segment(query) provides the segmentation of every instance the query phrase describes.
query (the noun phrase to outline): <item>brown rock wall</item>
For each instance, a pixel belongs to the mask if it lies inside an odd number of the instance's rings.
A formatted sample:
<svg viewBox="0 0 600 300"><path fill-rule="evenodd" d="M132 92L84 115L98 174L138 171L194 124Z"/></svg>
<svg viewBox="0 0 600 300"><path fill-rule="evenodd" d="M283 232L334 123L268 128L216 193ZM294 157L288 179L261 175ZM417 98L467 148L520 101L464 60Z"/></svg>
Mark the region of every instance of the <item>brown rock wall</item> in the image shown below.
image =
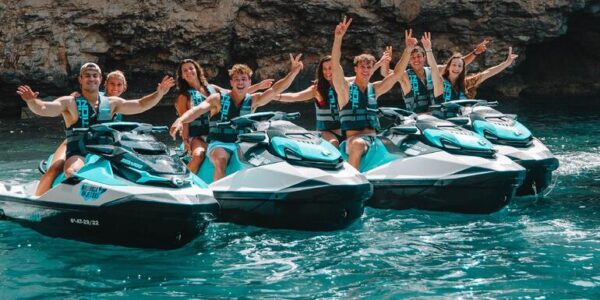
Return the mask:
<svg viewBox="0 0 600 300"><path fill-rule="evenodd" d="M180 0L114 1L2 0L0 8L0 77L1 115L15 115L22 103L14 94L17 84L30 84L45 97L55 97L76 89L74 78L80 65L87 61L96 61L107 71L118 69L125 71L130 81L129 97L152 91L157 81L167 72L173 73L178 61L184 58L194 58L204 65L211 80L226 85L225 70L235 62L244 62L256 69L256 79L281 76L286 73L289 52L304 52L306 70L294 87L306 86L313 76L314 66L320 56L330 52L333 28L343 14L355 18L343 46L345 63L364 50L378 56L384 46L390 44L396 49L396 59L403 46L403 30L410 26L419 34L431 30L438 62L442 62L454 51L468 52L483 38L493 38L490 49L470 67L474 71L504 60L507 47L511 44L520 56L517 62L522 67L510 69L506 74L517 72L502 88L492 83L490 91L515 97L537 84L535 76L527 76L529 52L568 34L576 36L596 28L599 12L597 1L582 0L568 1L515 0L509 1L476 0L466 1L374 0L365 1L275 0L246 1L242 0ZM579 78L567 75L563 80L576 80L578 87L589 88L588 94L598 93L598 85L588 84L592 79ZM573 15L592 21L577 23L573 31L568 29ZM535 52L536 58L552 55L555 48ZM597 55L591 54L586 59L597 60ZM597 74L586 69L585 74ZM532 66L539 69L540 62Z"/></svg>

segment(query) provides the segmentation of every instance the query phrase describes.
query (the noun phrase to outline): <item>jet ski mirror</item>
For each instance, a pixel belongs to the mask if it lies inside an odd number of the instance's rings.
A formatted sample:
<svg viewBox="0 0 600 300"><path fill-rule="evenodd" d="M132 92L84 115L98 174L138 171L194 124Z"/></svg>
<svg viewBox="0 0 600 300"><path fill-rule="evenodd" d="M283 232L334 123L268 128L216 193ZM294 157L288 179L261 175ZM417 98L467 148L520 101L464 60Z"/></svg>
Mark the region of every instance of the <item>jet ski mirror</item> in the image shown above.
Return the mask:
<svg viewBox="0 0 600 300"><path fill-rule="evenodd" d="M239 134L238 138L240 142L256 143L260 143L265 142L266 138L266 135L262 132L254 132L252 133L247 133Z"/></svg>
<svg viewBox="0 0 600 300"><path fill-rule="evenodd" d="M452 118L447 118L446 120L451 122L456 125L461 126L467 125L469 122L469 118L467 117L450 117Z"/></svg>
<svg viewBox="0 0 600 300"><path fill-rule="evenodd" d="M392 133L404 135L416 134L419 131L417 127L416 126L408 125L400 125L402 126L397 126L393 127L390 129Z"/></svg>

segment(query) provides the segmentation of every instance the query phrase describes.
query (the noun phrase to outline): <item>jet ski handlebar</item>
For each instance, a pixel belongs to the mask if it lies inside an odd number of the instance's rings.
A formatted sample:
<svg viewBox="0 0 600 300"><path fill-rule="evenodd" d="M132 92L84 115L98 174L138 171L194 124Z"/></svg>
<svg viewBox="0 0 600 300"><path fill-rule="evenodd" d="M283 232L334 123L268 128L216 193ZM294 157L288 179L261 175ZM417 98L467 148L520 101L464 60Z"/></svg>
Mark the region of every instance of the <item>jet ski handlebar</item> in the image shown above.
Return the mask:
<svg viewBox="0 0 600 300"><path fill-rule="evenodd" d="M217 126L233 127L238 128L243 128L252 126L258 122L270 121L281 120L292 120L297 119L301 116L299 112L288 113L279 111L271 111L269 112L261 112L249 114L234 118L229 121L222 122L218 122Z"/></svg>
<svg viewBox="0 0 600 300"><path fill-rule="evenodd" d="M464 99L460 100L455 100L449 101L439 104L431 105L430 108L435 109L433 108L438 108L442 107L446 108L463 107L488 106L492 107L498 105L498 101L489 101L481 99Z"/></svg>
<svg viewBox="0 0 600 300"><path fill-rule="evenodd" d="M416 118L416 114L410 111L404 109L393 107L380 107L378 110L379 115L386 118L396 121L400 121L400 123L406 118Z"/></svg>

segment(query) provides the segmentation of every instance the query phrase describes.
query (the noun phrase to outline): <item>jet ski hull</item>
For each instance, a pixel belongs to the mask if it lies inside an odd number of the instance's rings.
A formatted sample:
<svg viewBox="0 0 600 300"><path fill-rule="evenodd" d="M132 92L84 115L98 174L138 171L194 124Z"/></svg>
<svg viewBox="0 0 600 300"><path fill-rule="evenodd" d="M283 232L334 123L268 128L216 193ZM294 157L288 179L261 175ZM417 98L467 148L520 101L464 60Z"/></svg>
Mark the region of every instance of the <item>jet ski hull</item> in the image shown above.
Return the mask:
<svg viewBox="0 0 600 300"><path fill-rule="evenodd" d="M276 228L284 228L300 230L335 230L345 228L361 216L364 210L364 203L372 194L373 188L366 178L344 162L344 167L337 170L325 170L309 167L295 166L283 161L272 164L253 168L244 169L228 176L210 185L215 197L220 204L222 209L218 221L222 221Z"/></svg>
<svg viewBox="0 0 600 300"><path fill-rule="evenodd" d="M218 212L219 208L216 202L194 205L150 202L133 197L116 200L97 207L82 205L65 204L14 197L7 195L0 195L0 209L5 217L48 236L79 240L93 243L106 244L115 244L136 247L170 249L180 247L191 241L203 233L208 224Z"/></svg>
<svg viewBox="0 0 600 300"><path fill-rule="evenodd" d="M538 140L534 138L530 146L526 148L522 148L500 145L495 145L495 148L498 149L498 153L505 155L523 167L528 171L523 184L517 189L516 196L543 196L549 193L552 187L553 179L553 172L558 168L559 164L558 159L554 157L547 147Z"/></svg>
<svg viewBox="0 0 600 300"><path fill-rule="evenodd" d="M409 209L413 208L427 210L477 214L486 214L495 212L506 206L514 196L516 187L523 181L524 173L521 169L517 171L495 172L487 172L464 176L454 176L450 178L426 180L371 180L374 186L374 195L366 204L377 208L400 209Z"/></svg>
<svg viewBox="0 0 600 300"><path fill-rule="evenodd" d="M309 188L301 186L297 186L275 192L214 191L215 198L220 202L222 209L219 220L222 221L276 228L285 228L303 230L335 230L342 229L348 226L361 216L364 210L364 202L372 193L372 185L368 183L344 186L331 186L317 183Z"/></svg>

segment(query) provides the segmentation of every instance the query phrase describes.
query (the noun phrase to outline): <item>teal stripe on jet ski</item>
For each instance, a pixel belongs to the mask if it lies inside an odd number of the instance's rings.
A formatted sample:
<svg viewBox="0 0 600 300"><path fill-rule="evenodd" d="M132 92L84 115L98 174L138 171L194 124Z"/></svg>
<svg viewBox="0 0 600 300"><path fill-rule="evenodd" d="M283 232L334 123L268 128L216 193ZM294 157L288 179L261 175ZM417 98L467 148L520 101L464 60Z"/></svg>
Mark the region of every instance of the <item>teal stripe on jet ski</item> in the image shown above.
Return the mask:
<svg viewBox="0 0 600 300"><path fill-rule="evenodd" d="M207 184L199 177L195 174L192 173L190 176L191 177L191 181L196 185L201 188L208 188L208 184Z"/></svg>
<svg viewBox="0 0 600 300"><path fill-rule="evenodd" d="M493 149L491 143L481 136L474 134L467 135L459 134L454 134L450 132L445 130L433 129L424 129L423 135L432 143L437 147L444 148L444 143L443 145L442 140L444 140L457 147L468 149L477 150L489 150Z"/></svg>
<svg viewBox="0 0 600 300"><path fill-rule="evenodd" d="M86 156L85 164L74 176L82 179L86 179L91 181L108 185L119 186L123 186L128 184L122 181L115 178L110 163L106 160L101 158L100 156L91 154Z"/></svg>
<svg viewBox="0 0 600 300"><path fill-rule="evenodd" d="M280 137L272 137L271 142L272 146L279 156L286 157L286 149L300 158L313 161L333 162L339 160L341 154L334 146L327 142L323 141L320 145L316 145L308 143L302 143L288 138Z"/></svg>
<svg viewBox="0 0 600 300"><path fill-rule="evenodd" d="M391 154L387 149L379 137L377 137L363 156L361 160L360 171L362 173L367 172L373 169L390 162L401 158L397 155ZM349 157L345 151L346 145L346 141L341 143L339 150L342 152L343 159L347 161Z"/></svg>
<svg viewBox="0 0 600 300"><path fill-rule="evenodd" d="M214 174L214 166L208 155L203 161L201 165L197 174L200 179L209 184L213 182ZM238 151L234 152L231 156L225 172L226 176L247 168L252 166L241 161L238 155Z"/></svg>
<svg viewBox="0 0 600 300"><path fill-rule="evenodd" d="M525 126L518 122L514 120L514 125L509 127L496 124L479 120L473 121L473 128L476 132L482 136L484 136L484 129L501 139L510 140L516 140L520 141L529 139L532 134Z"/></svg>

